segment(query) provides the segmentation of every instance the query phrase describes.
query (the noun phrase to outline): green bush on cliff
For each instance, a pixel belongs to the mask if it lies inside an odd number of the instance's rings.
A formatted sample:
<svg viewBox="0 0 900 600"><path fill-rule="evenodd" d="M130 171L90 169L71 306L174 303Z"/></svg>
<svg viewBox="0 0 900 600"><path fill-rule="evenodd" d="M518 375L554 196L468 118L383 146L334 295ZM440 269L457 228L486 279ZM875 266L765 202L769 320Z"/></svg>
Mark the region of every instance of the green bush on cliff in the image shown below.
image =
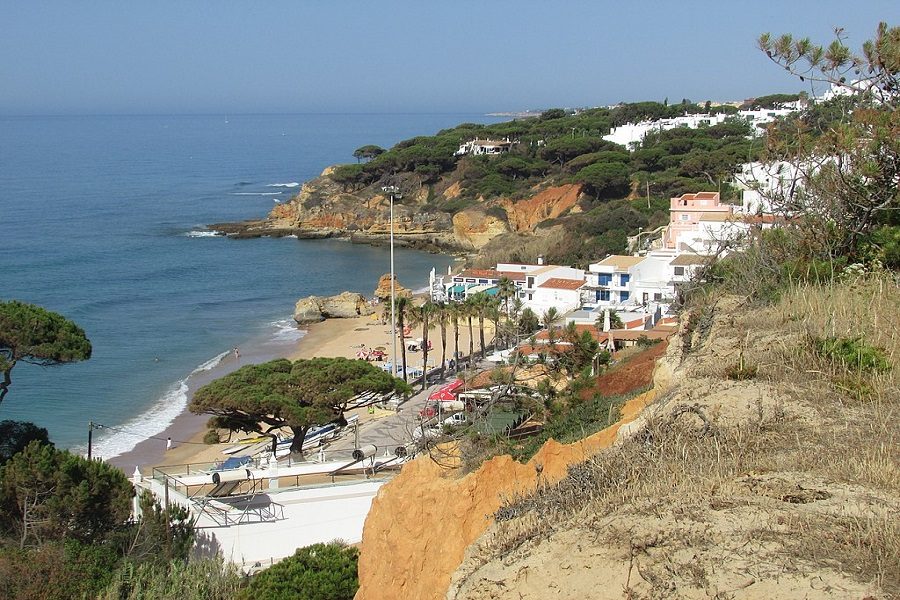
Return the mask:
<svg viewBox="0 0 900 600"><path fill-rule="evenodd" d="M293 555L252 577L248 586L241 597L246 600L256 600L264 598L277 598L281 600L352 600L359 586L357 573L358 549L336 542L326 544L316 544L299 549Z"/></svg>

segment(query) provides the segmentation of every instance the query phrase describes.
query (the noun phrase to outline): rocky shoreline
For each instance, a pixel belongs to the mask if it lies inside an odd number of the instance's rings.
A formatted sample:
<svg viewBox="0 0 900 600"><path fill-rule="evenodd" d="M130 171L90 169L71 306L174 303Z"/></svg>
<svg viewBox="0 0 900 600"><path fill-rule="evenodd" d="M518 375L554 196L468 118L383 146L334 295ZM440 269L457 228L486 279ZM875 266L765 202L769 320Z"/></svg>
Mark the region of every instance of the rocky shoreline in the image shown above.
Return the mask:
<svg viewBox="0 0 900 600"><path fill-rule="evenodd" d="M577 212L581 186L572 184L536 188L532 197L520 199L463 200L458 182L445 186L426 186L405 178L402 199L393 203L394 246L439 253L479 253L494 239L532 235L541 224L570 212ZM389 244L391 225L390 201L376 184L350 191L335 182L331 176L333 168L328 168L319 176L303 184L299 192L287 202L275 206L265 218L231 223L209 224L211 230L234 239L292 236L301 239L342 239L354 243L378 246ZM457 208L448 208L455 203Z"/></svg>

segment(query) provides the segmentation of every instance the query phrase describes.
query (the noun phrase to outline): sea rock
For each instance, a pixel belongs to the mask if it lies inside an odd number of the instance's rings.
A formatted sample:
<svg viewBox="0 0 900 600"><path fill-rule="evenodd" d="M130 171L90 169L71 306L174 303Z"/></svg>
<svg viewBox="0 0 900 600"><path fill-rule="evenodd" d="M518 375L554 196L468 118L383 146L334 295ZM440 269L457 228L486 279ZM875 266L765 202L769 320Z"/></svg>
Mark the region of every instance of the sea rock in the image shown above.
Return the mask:
<svg viewBox="0 0 900 600"><path fill-rule="evenodd" d="M301 299L296 303L293 318L299 324L306 324L321 321L325 318L322 314L320 302L321 298L315 296L311 296L306 298Z"/></svg>
<svg viewBox="0 0 900 600"><path fill-rule="evenodd" d="M389 301L391 296L391 277L389 273L383 275L379 280L378 284L374 292L374 297L381 301ZM395 275L394 288L395 297L403 297L412 298L412 291L401 285Z"/></svg>
<svg viewBox="0 0 900 600"><path fill-rule="evenodd" d="M373 314L374 309L365 297L358 293L344 292L338 295L327 297L310 296L301 299L295 304L294 319L298 324L305 324L322 321L327 318L349 318Z"/></svg>

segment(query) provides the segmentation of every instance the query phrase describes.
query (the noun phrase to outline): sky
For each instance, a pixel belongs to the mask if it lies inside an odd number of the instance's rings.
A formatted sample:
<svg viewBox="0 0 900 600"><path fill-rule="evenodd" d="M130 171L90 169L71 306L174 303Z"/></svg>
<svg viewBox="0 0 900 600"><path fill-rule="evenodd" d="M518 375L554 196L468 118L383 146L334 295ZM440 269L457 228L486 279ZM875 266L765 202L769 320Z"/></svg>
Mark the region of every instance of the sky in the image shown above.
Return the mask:
<svg viewBox="0 0 900 600"><path fill-rule="evenodd" d="M843 27L853 49L872 36L879 20L900 27L900 0L663 1L401 0L185 1L156 0L152 2L0 0L0 115L37 114L119 114L200 113L482 112L606 105L622 101L659 100L727 101L771 93L810 90L767 59L755 46L759 33L795 33L823 43L833 40L833 27Z"/></svg>

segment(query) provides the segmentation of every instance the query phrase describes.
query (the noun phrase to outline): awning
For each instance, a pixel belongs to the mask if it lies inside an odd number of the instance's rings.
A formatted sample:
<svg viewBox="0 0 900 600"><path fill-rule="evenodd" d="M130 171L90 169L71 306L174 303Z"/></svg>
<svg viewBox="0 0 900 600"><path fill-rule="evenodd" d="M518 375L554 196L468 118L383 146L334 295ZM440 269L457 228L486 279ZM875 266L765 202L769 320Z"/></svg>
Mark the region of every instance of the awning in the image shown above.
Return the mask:
<svg viewBox="0 0 900 600"><path fill-rule="evenodd" d="M456 400L456 392L460 387L464 386L464 381L458 379L444 386L443 386L438 390L430 395L428 399L430 400L445 401L452 401Z"/></svg>
<svg viewBox="0 0 900 600"><path fill-rule="evenodd" d="M462 284L458 284L453 286L449 289L450 293L455 294L459 294L465 292L465 288Z"/></svg>
<svg viewBox="0 0 900 600"><path fill-rule="evenodd" d="M490 296L496 296L499 292L499 288L495 286L486 290L485 291L486 294Z"/></svg>

